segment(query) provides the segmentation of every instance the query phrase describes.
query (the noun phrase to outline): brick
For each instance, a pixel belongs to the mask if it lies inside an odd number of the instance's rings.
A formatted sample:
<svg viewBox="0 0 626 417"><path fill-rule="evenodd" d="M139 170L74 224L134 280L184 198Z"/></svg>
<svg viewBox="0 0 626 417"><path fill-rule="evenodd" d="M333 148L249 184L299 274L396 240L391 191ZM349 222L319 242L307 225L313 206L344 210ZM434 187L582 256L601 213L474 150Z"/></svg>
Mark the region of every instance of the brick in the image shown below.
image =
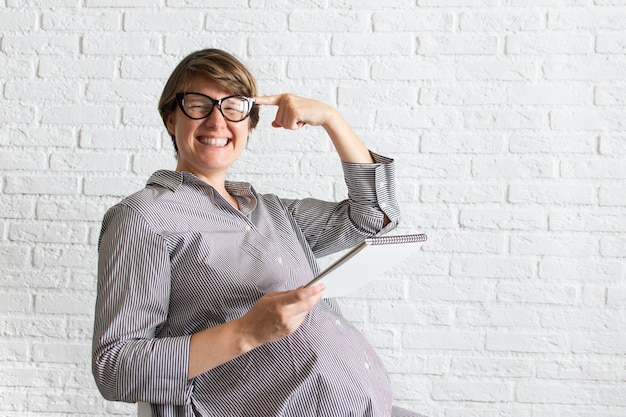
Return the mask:
<svg viewBox="0 0 626 417"><path fill-rule="evenodd" d="M528 234L521 236L512 236L510 246L511 254L519 256L520 255L528 256L529 255L556 256L591 256L594 252L594 239L590 237L586 237L573 236L553 233L548 235Z"/></svg>
<svg viewBox="0 0 626 417"><path fill-rule="evenodd" d="M420 200L424 202L455 203L496 203L504 201L505 192L502 186L497 184L479 183L459 183L455 184L426 184L421 187Z"/></svg>
<svg viewBox="0 0 626 417"><path fill-rule="evenodd" d="M254 37L249 40L250 55L255 58L262 56L328 56L329 41L325 38L313 37L308 34L295 34L288 38L282 36L270 35L262 37Z"/></svg>
<svg viewBox="0 0 626 417"><path fill-rule="evenodd" d="M125 55L156 55L160 53L160 38L156 35L150 35L109 33L91 34L83 35L82 46L82 52L88 55L112 55L116 56Z"/></svg>
<svg viewBox="0 0 626 417"><path fill-rule="evenodd" d="M580 34L549 32L542 32L540 33L524 33L507 35L506 40L506 47L507 53L515 55L521 54L526 55L565 54L587 54L593 52L593 44L594 38L589 34Z"/></svg>
<svg viewBox="0 0 626 417"><path fill-rule="evenodd" d="M329 58L303 59L290 59L287 68L287 76L291 79L323 79L328 78L335 79L366 80L369 76L369 68L367 62L361 58L339 59L331 57Z"/></svg>
<svg viewBox="0 0 626 417"><path fill-rule="evenodd" d="M35 35L31 33L22 35L7 35L3 37L2 50L7 53L13 55L13 54L20 55L24 54L29 55L54 55L71 56L79 53L79 37L76 35Z"/></svg>
<svg viewBox="0 0 626 417"><path fill-rule="evenodd" d="M425 87L420 90L420 94L419 103L425 105L453 105L464 106L506 104L506 97L502 88L497 86L489 87L482 85L476 85L460 89L456 86L452 87Z"/></svg>
<svg viewBox="0 0 626 417"><path fill-rule="evenodd" d="M33 303L33 299L32 295L27 293L21 292L8 292L6 293L0 293L0 312L5 313L27 313L32 312Z"/></svg>
<svg viewBox="0 0 626 417"><path fill-rule="evenodd" d="M70 195L78 193L78 178L74 176L62 176L38 175L20 176L16 175L6 179L6 183L4 192L8 194L19 194L26 195L30 194L41 195Z"/></svg>
<svg viewBox="0 0 626 417"><path fill-rule="evenodd" d="M523 333L513 333L487 334L486 341L486 349L489 351L500 351L524 353L565 353L569 347L567 337L559 334Z"/></svg>
<svg viewBox="0 0 626 417"><path fill-rule="evenodd" d="M594 389L590 387L576 384L564 384L548 382L532 381L526 381L517 385L515 393L516 400L522 403L545 404L591 404L594 393Z"/></svg>
<svg viewBox="0 0 626 417"><path fill-rule="evenodd" d="M569 359L561 359L556 361L540 361L537 368L537 378L551 380L583 380L598 381L605 380L609 381L622 379L624 372L623 366L621 370L616 362L604 361L592 361Z"/></svg>
<svg viewBox="0 0 626 417"><path fill-rule="evenodd" d="M619 277L623 276L626 267L622 262L610 260L597 260L594 262L588 262L587 260L578 258L573 253L568 257L555 257L545 256L539 263L539 268L538 272L540 278L549 279L584 280L596 283L604 281L612 281ZM564 252L567 252L567 248L564 248ZM623 257L623 246L621 253ZM562 243L566 244L568 242L564 241Z"/></svg>
<svg viewBox="0 0 626 417"><path fill-rule="evenodd" d="M467 253L494 254L501 253L504 249L505 243L503 237L492 233L464 233L442 232L430 237L429 244L423 246L423 250L428 251L432 250L444 252Z"/></svg>
<svg viewBox="0 0 626 417"><path fill-rule="evenodd" d="M453 63L446 64L442 65L441 59L437 59L428 57L417 57L410 59L402 59L390 57L382 62L374 62L371 66L371 77L375 80L411 81L418 80L452 80L455 76Z"/></svg>
<svg viewBox="0 0 626 417"><path fill-rule="evenodd" d="M488 378L498 377L509 378L511 377L516 378L528 377L532 376L532 361L528 359L520 358L476 357L456 357L451 360L450 366L450 370L453 375L458 375L463 377L470 376L476 376Z"/></svg>
<svg viewBox="0 0 626 417"><path fill-rule="evenodd" d="M516 132L509 137L509 151L513 153L545 153L553 155L556 154L596 154L598 143L598 137L593 133L561 133L557 132L545 133L533 133Z"/></svg>
<svg viewBox="0 0 626 417"><path fill-rule="evenodd" d="M41 220L70 221L101 221L107 208L113 204L113 200L109 201L105 199L97 200L92 199L88 200L73 198L65 198L60 200L45 200L37 202L36 212L37 218Z"/></svg>
<svg viewBox="0 0 626 417"><path fill-rule="evenodd" d="M84 179L84 195L104 196L103 195L122 197L129 195L145 187L145 178L139 178L120 176L114 176L112 177L92 177Z"/></svg>
<svg viewBox="0 0 626 417"><path fill-rule="evenodd" d="M622 213L616 213L604 212L575 210L577 211L555 211L550 216L550 226L551 230L566 231L609 232L622 232L626 231L626 214Z"/></svg>
<svg viewBox="0 0 626 417"><path fill-rule="evenodd" d="M413 32L417 31L422 32L432 31L437 32L447 32L452 30L454 18L451 13L425 9L418 11L396 10L398 11L388 10L380 12L374 12L372 18L374 31L379 32Z"/></svg>
<svg viewBox="0 0 626 417"><path fill-rule="evenodd" d="M179 31L194 32L202 30L203 20L203 15L195 12L185 12L171 11L166 14L155 12L149 12L143 11L139 12L131 11L124 14L124 31L129 32L172 32Z"/></svg>
<svg viewBox="0 0 626 417"><path fill-rule="evenodd" d="M95 172L105 172L110 171L119 173L127 170L129 166L129 159L128 155L119 152L97 153L90 153L85 152L79 153L65 154L61 153L51 155L50 162L50 166L52 170L66 172L78 171Z"/></svg>
<svg viewBox="0 0 626 417"><path fill-rule="evenodd" d="M540 328L540 316L535 310L527 306L505 305L502 307L481 307L477 308L469 307L459 307L457 311L455 323L464 327L485 328Z"/></svg>
<svg viewBox="0 0 626 417"><path fill-rule="evenodd" d="M600 137L600 145L599 150L600 154L605 155L626 155L626 137L619 134L614 135L608 134Z"/></svg>
<svg viewBox="0 0 626 417"><path fill-rule="evenodd" d="M528 86L530 85L508 87L506 90L507 103L511 105L589 105L593 103L593 91L589 86L583 85L565 85L544 84Z"/></svg>
<svg viewBox="0 0 626 417"><path fill-rule="evenodd" d="M430 306L426 307L418 304L399 302L394 303L384 302L379 302L371 305L371 313L373 322L388 323L418 324L438 326L450 324L452 312L448 307L434 307Z"/></svg>
<svg viewBox="0 0 626 417"><path fill-rule="evenodd" d="M497 36L469 33L461 34L439 35L425 35L419 36L417 50L419 55L424 55L428 56L437 55L496 55L499 47Z"/></svg>
<svg viewBox="0 0 626 417"><path fill-rule="evenodd" d="M94 81L88 83L85 93L85 98L90 101L99 102L121 102L129 104L154 104L156 110L158 100L162 90L162 82L152 81L141 82L139 81L114 81L109 80L105 81Z"/></svg>
<svg viewBox="0 0 626 417"><path fill-rule="evenodd" d="M79 31L118 31L121 27L122 16L120 12L114 11L106 11L94 12L82 10L80 12L66 9L62 11L43 12L41 20L42 29L46 31L70 32Z"/></svg>
<svg viewBox="0 0 626 417"><path fill-rule="evenodd" d="M464 112L464 126L471 129L516 129L520 130L531 129L540 129L544 128L547 122L544 112L522 109L518 110L469 110Z"/></svg>
<svg viewBox="0 0 626 417"><path fill-rule="evenodd" d="M598 330L592 333L586 332L574 333L570 335L571 345L571 349L573 353L584 354L620 355L626 354L626 336L621 332L603 332Z"/></svg>
<svg viewBox="0 0 626 417"><path fill-rule="evenodd" d="M493 293L495 292L489 283L477 283L473 281L465 281L458 279L451 281L438 279L429 279L423 271L422 262L422 255L419 259L420 266L419 271L420 279L411 281L408 295L408 299L413 300L423 300L438 303L446 301L459 302L486 302L494 298Z"/></svg>
<svg viewBox="0 0 626 417"><path fill-rule="evenodd" d="M37 73L40 77L52 79L66 79L85 78L89 79L94 78L111 78L115 73L115 68L116 62L112 59L91 58L87 59L81 58L64 57L63 62L59 62L58 58L46 57L40 57Z"/></svg>
<svg viewBox="0 0 626 417"><path fill-rule="evenodd" d="M507 257L500 258L496 257L478 256L480 257L457 257L452 260L451 267L451 276L457 276L491 278L526 278L535 276L535 262L527 258Z"/></svg>
<svg viewBox="0 0 626 417"><path fill-rule="evenodd" d="M480 350L484 345L484 336L476 332L446 331L406 330L402 336L402 346L408 349L431 350L448 350L471 351Z"/></svg>
<svg viewBox="0 0 626 417"><path fill-rule="evenodd" d="M593 204L595 201L596 188L591 184L582 183L562 184L553 183L551 184L535 184L529 183L527 184L513 184L509 186L508 201L518 204L521 203L554 204L589 205Z"/></svg>
<svg viewBox="0 0 626 417"><path fill-rule="evenodd" d="M349 11L338 11L329 15L327 10L320 11L314 10L295 9L290 12L288 16L288 27L291 32L337 33L363 32L368 29L369 23L369 16L364 13ZM281 21L276 18L276 22L269 22L268 28L276 30L281 28ZM259 19L252 19L253 21Z"/></svg>
<svg viewBox="0 0 626 417"><path fill-rule="evenodd" d="M553 158L543 157L529 157L520 158L512 157L492 157L486 158L477 157L472 160L472 172L474 177L479 178L509 178L513 179L528 178L553 178L557 171L557 167Z"/></svg>
<svg viewBox="0 0 626 417"><path fill-rule="evenodd" d="M147 151L157 151L161 135L160 129L152 128L129 128L125 129L115 128L108 128L86 127L81 130L79 143L81 148L88 149L109 149L114 150L125 149Z"/></svg>
<svg viewBox="0 0 626 417"><path fill-rule="evenodd" d="M12 31L31 31L36 29L38 15L33 12L5 10L0 13L0 21L3 21L2 29L7 32Z"/></svg>
<svg viewBox="0 0 626 417"><path fill-rule="evenodd" d="M487 229L498 230L547 230L547 213L539 209L521 209L517 210L503 209L463 209L460 214L460 225L466 228L481 230Z"/></svg>
<svg viewBox="0 0 626 417"><path fill-rule="evenodd" d="M69 124L80 125L84 124L91 125L114 125L118 118L117 110L114 106L78 105L63 105L59 106L51 106L44 111L42 115L42 123L53 125L65 125Z"/></svg>
<svg viewBox="0 0 626 417"><path fill-rule="evenodd" d="M338 34L333 36L331 46L332 55L355 56L384 56L405 55L411 52L413 44L412 36L405 34L381 34L362 33L360 34Z"/></svg>
<svg viewBox="0 0 626 417"><path fill-rule="evenodd" d="M553 304L558 305L575 305L578 300L578 286L561 284L557 285L535 284L525 284L501 283L497 288L497 300L503 302L514 302L529 303L547 305Z"/></svg>
<svg viewBox="0 0 626 417"><path fill-rule="evenodd" d="M479 10L459 13L459 27L461 31L474 32L506 32L511 31L515 32L532 31L538 31L546 28L546 19L543 13L533 9L525 10L505 11L495 10L483 12Z"/></svg>
<svg viewBox="0 0 626 417"><path fill-rule="evenodd" d="M48 166L48 157L43 151L21 150L15 150L11 151L0 151L0 166L6 170L17 170L21 171L32 170L45 170Z"/></svg>
<svg viewBox="0 0 626 417"><path fill-rule="evenodd" d="M618 237L605 237L600 240L600 251L601 255L609 257L623 257L624 253L624 248L626 248L626 237L616 236Z"/></svg>
<svg viewBox="0 0 626 417"><path fill-rule="evenodd" d="M501 382L491 382L470 381L466 382L436 382L433 387L432 392L433 398L437 401L454 401L485 402L490 403L505 402L511 399L511 387Z"/></svg>
<svg viewBox="0 0 626 417"><path fill-rule="evenodd" d="M461 81L484 81L488 82L501 81L525 81L534 80L538 64L530 60L506 60L494 57L474 57L470 56L463 60L463 64L458 64L456 71L456 78Z"/></svg>
<svg viewBox="0 0 626 417"><path fill-rule="evenodd" d="M626 165L620 160L604 158L589 158L585 160L566 160L561 163L561 174L563 178L604 179L626 179Z"/></svg>
<svg viewBox="0 0 626 417"><path fill-rule="evenodd" d="M18 242L39 243L74 243L78 244L87 242L87 229L85 225L79 224L56 223L52 224L48 222L31 222L27 223L20 223L12 224L9 230L9 240Z"/></svg>

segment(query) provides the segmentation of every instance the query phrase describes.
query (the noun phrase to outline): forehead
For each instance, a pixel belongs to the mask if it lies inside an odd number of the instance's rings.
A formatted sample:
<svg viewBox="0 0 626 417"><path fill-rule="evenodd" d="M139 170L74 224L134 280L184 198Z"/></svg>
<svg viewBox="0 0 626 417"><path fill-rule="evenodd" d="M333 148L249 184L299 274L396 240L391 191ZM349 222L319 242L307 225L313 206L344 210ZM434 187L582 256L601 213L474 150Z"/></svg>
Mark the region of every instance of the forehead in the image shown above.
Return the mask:
<svg viewBox="0 0 626 417"><path fill-rule="evenodd" d="M218 99L235 94L223 86L222 86L215 81L203 76L195 76L188 81L184 87L184 92L195 92L204 94L209 96L215 99Z"/></svg>

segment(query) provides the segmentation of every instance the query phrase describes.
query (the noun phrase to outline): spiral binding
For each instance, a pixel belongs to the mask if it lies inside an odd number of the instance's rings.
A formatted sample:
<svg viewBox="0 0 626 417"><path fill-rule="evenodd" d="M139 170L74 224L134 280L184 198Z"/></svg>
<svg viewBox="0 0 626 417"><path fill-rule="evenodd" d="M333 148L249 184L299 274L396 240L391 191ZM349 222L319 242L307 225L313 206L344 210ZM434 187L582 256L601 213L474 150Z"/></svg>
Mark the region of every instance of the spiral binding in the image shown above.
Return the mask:
<svg viewBox="0 0 626 417"><path fill-rule="evenodd" d="M384 236L365 239L367 243L373 245L378 245L395 244L404 243L423 242L427 240L427 234L412 234L410 235Z"/></svg>

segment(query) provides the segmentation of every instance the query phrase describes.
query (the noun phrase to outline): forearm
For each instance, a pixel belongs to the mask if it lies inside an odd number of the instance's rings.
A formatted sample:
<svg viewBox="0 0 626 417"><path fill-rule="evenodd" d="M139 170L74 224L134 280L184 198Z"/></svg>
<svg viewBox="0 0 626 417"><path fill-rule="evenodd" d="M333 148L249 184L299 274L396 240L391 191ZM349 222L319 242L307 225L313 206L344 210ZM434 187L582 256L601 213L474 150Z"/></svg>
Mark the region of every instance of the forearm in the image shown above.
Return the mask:
<svg viewBox="0 0 626 417"><path fill-rule="evenodd" d="M339 112L333 110L331 115L323 125L333 144L338 154L342 161L350 163L374 163L369 151Z"/></svg>

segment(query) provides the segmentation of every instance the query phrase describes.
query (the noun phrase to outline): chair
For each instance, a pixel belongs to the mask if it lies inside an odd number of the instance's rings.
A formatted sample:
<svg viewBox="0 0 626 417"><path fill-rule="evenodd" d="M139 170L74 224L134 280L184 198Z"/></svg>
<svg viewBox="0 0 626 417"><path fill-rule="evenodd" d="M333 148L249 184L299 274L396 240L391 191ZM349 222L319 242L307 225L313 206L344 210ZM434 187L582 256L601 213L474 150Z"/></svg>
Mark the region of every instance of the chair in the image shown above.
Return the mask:
<svg viewBox="0 0 626 417"><path fill-rule="evenodd" d="M138 402L137 405L138 410L137 415L139 417L152 417L152 413L151 406L149 403L142 402Z"/></svg>

